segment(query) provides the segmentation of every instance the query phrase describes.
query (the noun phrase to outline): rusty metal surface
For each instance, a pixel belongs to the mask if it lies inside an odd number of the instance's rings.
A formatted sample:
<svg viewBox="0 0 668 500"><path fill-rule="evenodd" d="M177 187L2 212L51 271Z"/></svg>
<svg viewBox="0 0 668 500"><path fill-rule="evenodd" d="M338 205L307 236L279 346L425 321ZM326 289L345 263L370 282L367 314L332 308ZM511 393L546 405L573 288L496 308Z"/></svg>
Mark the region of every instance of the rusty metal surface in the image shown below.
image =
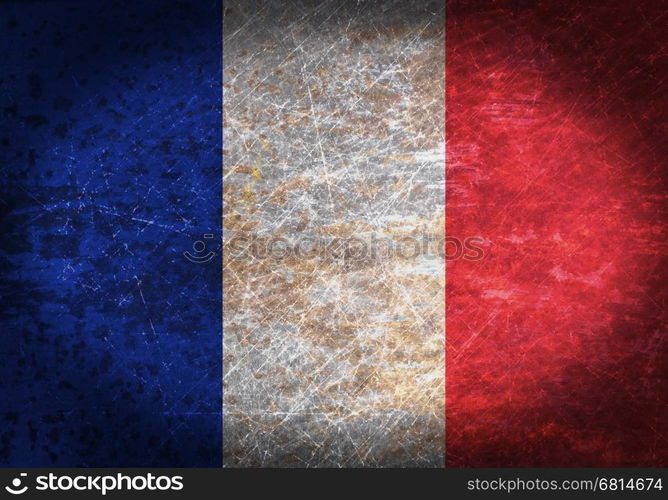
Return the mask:
<svg viewBox="0 0 668 500"><path fill-rule="evenodd" d="M444 263L440 248L444 222L444 18L442 2L256 2L228 1L224 12L224 462L228 466L442 466L444 451Z"/></svg>

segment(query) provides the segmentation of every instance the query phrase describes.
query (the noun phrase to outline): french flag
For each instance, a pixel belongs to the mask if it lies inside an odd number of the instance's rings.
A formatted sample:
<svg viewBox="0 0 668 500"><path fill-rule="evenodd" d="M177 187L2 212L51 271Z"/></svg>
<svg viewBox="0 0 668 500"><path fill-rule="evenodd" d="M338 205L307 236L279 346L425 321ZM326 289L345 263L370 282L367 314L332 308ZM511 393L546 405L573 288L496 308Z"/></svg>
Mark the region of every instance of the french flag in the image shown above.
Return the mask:
<svg viewBox="0 0 668 500"><path fill-rule="evenodd" d="M661 1L375 0L55 1L3 2L0 53L5 69L0 76L0 218L4 232L0 252L0 464L14 467L668 467L668 250L666 8Z"/></svg>

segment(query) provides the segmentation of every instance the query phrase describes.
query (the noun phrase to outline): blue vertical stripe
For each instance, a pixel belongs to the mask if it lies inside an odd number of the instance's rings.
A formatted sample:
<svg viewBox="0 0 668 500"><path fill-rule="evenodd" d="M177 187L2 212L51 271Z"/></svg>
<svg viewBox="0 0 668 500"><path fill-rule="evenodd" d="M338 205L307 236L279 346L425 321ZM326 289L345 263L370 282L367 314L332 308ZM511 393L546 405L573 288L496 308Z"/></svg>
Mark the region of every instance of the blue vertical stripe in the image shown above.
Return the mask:
<svg viewBox="0 0 668 500"><path fill-rule="evenodd" d="M0 465L18 466L220 466L222 422L221 291L221 14L221 1L101 1L6 2L1 5L0 52L0 216L2 231L0 250ZM190 262L182 252L189 250L195 257L214 256L203 263Z"/></svg>

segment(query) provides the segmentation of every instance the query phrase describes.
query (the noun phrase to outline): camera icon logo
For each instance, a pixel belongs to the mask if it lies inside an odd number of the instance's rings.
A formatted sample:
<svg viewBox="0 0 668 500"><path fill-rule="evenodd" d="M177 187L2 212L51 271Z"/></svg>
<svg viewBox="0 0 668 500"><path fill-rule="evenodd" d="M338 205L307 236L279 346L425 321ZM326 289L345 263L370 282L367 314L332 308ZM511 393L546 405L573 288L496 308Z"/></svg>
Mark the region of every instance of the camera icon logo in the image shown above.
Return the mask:
<svg viewBox="0 0 668 500"><path fill-rule="evenodd" d="M20 477L17 477L13 479L10 486L5 486L6 491L14 495L20 495L24 493L28 490L28 486L21 487L22 483L22 478L26 477L28 473L20 473Z"/></svg>
<svg viewBox="0 0 668 500"><path fill-rule="evenodd" d="M191 262L198 264L206 263L210 261L215 257L216 253L211 251L204 253L206 249L206 244L203 240L198 240L193 243L193 249L194 253L187 251L183 252L184 257ZM213 239L215 235L211 234L204 234L203 237L205 239Z"/></svg>

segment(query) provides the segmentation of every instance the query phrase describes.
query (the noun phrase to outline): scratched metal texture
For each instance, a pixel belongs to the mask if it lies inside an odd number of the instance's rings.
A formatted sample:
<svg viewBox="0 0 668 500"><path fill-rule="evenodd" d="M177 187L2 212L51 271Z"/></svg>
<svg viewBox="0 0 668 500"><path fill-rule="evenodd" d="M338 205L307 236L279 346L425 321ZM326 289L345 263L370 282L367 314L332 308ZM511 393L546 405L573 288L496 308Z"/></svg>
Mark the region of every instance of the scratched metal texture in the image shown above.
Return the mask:
<svg viewBox="0 0 668 500"><path fill-rule="evenodd" d="M447 5L447 131L447 233L454 236L482 235L486 240L485 258L478 262L448 261L446 293L447 363L447 465L462 467L648 467L668 465L668 287L668 178L666 26L666 2L652 0L591 2L585 1L448 0Z"/></svg>
<svg viewBox="0 0 668 500"><path fill-rule="evenodd" d="M15 467L221 466L221 261L200 265L186 261L181 253L208 231L220 236L221 62L221 6L219 1L106 0L102 1L61 0L2 2L0 8L0 228L0 465Z"/></svg>
<svg viewBox="0 0 668 500"><path fill-rule="evenodd" d="M357 466L443 466L444 455L444 262L437 243L444 226L444 2L363 1L271 2L226 1L224 15L224 466L352 467ZM299 248L306 239L316 246L353 239L367 251L361 257L346 246L331 245L323 252L291 252L270 256L257 251L280 238L282 248ZM420 241L417 251L381 252L375 247Z"/></svg>

